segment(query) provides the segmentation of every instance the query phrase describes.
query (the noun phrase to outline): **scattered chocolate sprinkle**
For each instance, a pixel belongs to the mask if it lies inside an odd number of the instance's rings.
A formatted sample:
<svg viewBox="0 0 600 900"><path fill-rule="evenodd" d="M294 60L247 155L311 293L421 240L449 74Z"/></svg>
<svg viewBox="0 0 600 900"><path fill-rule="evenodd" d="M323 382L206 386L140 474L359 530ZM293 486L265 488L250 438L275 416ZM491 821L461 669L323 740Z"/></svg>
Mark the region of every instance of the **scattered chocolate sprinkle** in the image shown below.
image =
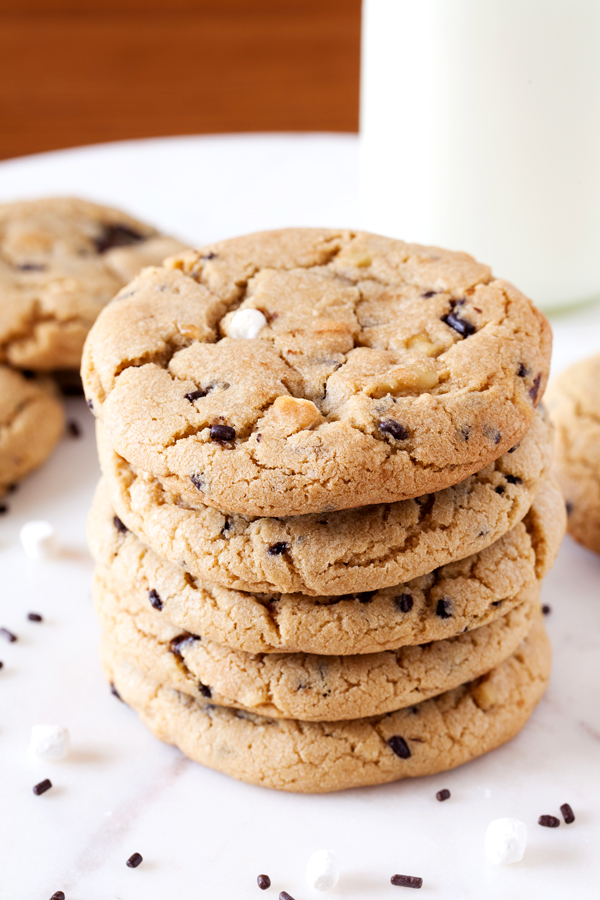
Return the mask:
<svg viewBox="0 0 600 900"><path fill-rule="evenodd" d="M201 260L206 261L212 260L212 259L216 258L217 255L212 251L207 254L201 257Z"/></svg>
<svg viewBox="0 0 600 900"><path fill-rule="evenodd" d="M273 556L281 555L289 549L289 543L282 541L274 544L268 547L267 551L268 555Z"/></svg>
<svg viewBox="0 0 600 900"><path fill-rule="evenodd" d="M294 900L294 899L290 894L285 891L281 891L279 895L279 900Z"/></svg>
<svg viewBox="0 0 600 900"><path fill-rule="evenodd" d="M188 645L200 640L199 636L188 633L184 633L173 638L169 643L169 648L172 653L178 657L182 657L182 649L186 644Z"/></svg>
<svg viewBox="0 0 600 900"><path fill-rule="evenodd" d="M573 811L571 807L568 803L564 803L560 808L561 813L566 824L570 824L575 821L575 816Z"/></svg>
<svg viewBox="0 0 600 900"><path fill-rule="evenodd" d="M148 592L149 600L153 608L159 611L163 609L163 602L160 597L158 593L155 589L152 589Z"/></svg>
<svg viewBox="0 0 600 900"><path fill-rule="evenodd" d="M196 390L185 394L185 399L193 403L196 400L207 396L210 391L213 390L213 385L210 385L205 388Z"/></svg>
<svg viewBox="0 0 600 900"><path fill-rule="evenodd" d="M45 271L47 267L43 263L27 262L16 264L16 270L25 272L29 271Z"/></svg>
<svg viewBox="0 0 600 900"><path fill-rule="evenodd" d="M534 403L537 399L542 377L541 373L536 376L536 377L530 390L529 389L529 394Z"/></svg>
<svg viewBox="0 0 600 900"><path fill-rule="evenodd" d="M37 784L33 787L33 793L36 795L40 795L52 788L52 783L49 779L45 779Z"/></svg>
<svg viewBox="0 0 600 900"><path fill-rule="evenodd" d="M265 890L271 887L271 881L268 875L261 874L257 878L257 882L258 886L261 890Z"/></svg>
<svg viewBox="0 0 600 900"><path fill-rule="evenodd" d="M33 612L29 612L27 616L27 620L34 622L41 622L43 621L43 617L39 614Z"/></svg>
<svg viewBox="0 0 600 900"><path fill-rule="evenodd" d="M436 799L441 802L445 801L451 797L451 792L447 789L442 789L436 793Z"/></svg>
<svg viewBox="0 0 600 900"><path fill-rule="evenodd" d="M58 891L54 893L50 899L51 900L65 900L65 895L63 891Z"/></svg>
<svg viewBox="0 0 600 900"><path fill-rule="evenodd" d="M123 702L121 697L114 684L111 681L110 686L110 690L112 695L116 697L119 701Z"/></svg>
<svg viewBox="0 0 600 900"><path fill-rule="evenodd" d="M452 617L453 611L453 605L451 599L443 598L438 601L436 608L436 615L442 619L446 619Z"/></svg>
<svg viewBox="0 0 600 900"><path fill-rule="evenodd" d="M509 483L515 485L520 485L522 484L522 480L520 477L509 474L505 474L505 480Z"/></svg>
<svg viewBox="0 0 600 900"><path fill-rule="evenodd" d="M403 593L395 597L394 600L396 606L401 612L405 613L409 612L413 608L414 602L413 596L407 593Z"/></svg>
<svg viewBox="0 0 600 900"><path fill-rule="evenodd" d="M11 632L7 628L0 627L0 635L8 641L12 643L17 641L17 636Z"/></svg>
<svg viewBox="0 0 600 900"><path fill-rule="evenodd" d="M538 824L545 827L555 828L560 825L560 820L556 817L549 815L541 815L538 820Z"/></svg>
<svg viewBox="0 0 600 900"><path fill-rule="evenodd" d="M91 410L93 410L93 401L90 399L86 401L86 403L87 407Z"/></svg>
<svg viewBox="0 0 600 900"><path fill-rule="evenodd" d="M419 877L396 874L391 877L391 884L395 886L400 886L419 889L423 886L423 879Z"/></svg>
<svg viewBox="0 0 600 900"><path fill-rule="evenodd" d="M9 508L7 504L2 503L1 505L0 503L0 514L4 514L8 512L9 510Z"/></svg>
<svg viewBox="0 0 600 900"><path fill-rule="evenodd" d="M79 438L81 435L81 430L79 425L76 421L72 420L67 423L67 430L69 435L74 438Z"/></svg>
<svg viewBox="0 0 600 900"><path fill-rule="evenodd" d="M203 697L210 699L212 696L212 689L208 686L199 681L198 688Z"/></svg>
<svg viewBox="0 0 600 900"><path fill-rule="evenodd" d="M127 533L129 529L125 525L119 517L115 515L113 518L113 522L114 526L118 532L123 533Z"/></svg>
<svg viewBox="0 0 600 900"><path fill-rule="evenodd" d="M542 606L542 611L543 615L547 615L551 613L551 607L548 605L546 604Z"/></svg>
<svg viewBox="0 0 600 900"><path fill-rule="evenodd" d="M140 865L143 860L141 853L136 852L130 856L130 858L126 861L126 865L130 868L136 868Z"/></svg>
<svg viewBox="0 0 600 900"><path fill-rule="evenodd" d="M411 757L411 752L405 739L400 736L393 736L387 741L388 745L395 755L403 759L407 759Z"/></svg>
<svg viewBox="0 0 600 900"><path fill-rule="evenodd" d="M197 490L202 491L204 487L204 483L200 475L191 474L190 479Z"/></svg>
<svg viewBox="0 0 600 900"><path fill-rule="evenodd" d="M230 426L217 424L210 427L210 436L211 440L222 442L231 442L235 440L236 432L234 428Z"/></svg>
<svg viewBox="0 0 600 900"><path fill-rule="evenodd" d="M475 333L475 326L466 320L459 317L457 313L451 312L440 319L452 328L465 339Z"/></svg>
<svg viewBox="0 0 600 900"><path fill-rule="evenodd" d="M432 289L421 294L421 297L425 299L429 299L438 293Z"/></svg>
<svg viewBox="0 0 600 900"><path fill-rule="evenodd" d="M526 366L521 362L519 365L519 368L517 372L517 376L522 378L527 376L528 372L528 370Z"/></svg>
<svg viewBox="0 0 600 900"><path fill-rule="evenodd" d="M388 434L395 439L402 441L407 439L409 435L408 430L400 423L392 419L380 420L379 426L379 430L385 434Z"/></svg>
<svg viewBox="0 0 600 900"><path fill-rule="evenodd" d="M107 224L103 226L102 232L94 239L94 244L97 252L101 254L113 248L132 245L140 242L146 240L146 237L127 225L119 224Z"/></svg>

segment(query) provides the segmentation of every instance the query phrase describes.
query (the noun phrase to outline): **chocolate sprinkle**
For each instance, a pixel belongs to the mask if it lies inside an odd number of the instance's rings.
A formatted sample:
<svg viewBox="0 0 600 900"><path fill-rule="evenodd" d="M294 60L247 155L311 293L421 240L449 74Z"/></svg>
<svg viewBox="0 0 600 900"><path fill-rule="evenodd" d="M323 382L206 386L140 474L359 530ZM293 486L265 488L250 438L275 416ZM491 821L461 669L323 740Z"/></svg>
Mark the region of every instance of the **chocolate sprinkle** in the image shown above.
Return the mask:
<svg viewBox="0 0 600 900"><path fill-rule="evenodd" d="M204 483L199 475L194 474L190 476L190 479L197 490L202 491L204 487Z"/></svg>
<svg viewBox="0 0 600 900"><path fill-rule="evenodd" d="M43 619L41 615L36 613L30 612L27 616L27 620L34 622L41 622L44 620Z"/></svg>
<svg viewBox="0 0 600 900"><path fill-rule="evenodd" d="M268 555L273 556L277 556L282 554L289 549L289 543L282 541L274 544L268 547L267 551Z"/></svg>
<svg viewBox="0 0 600 900"><path fill-rule="evenodd" d="M132 245L146 240L146 237L127 225L119 224L107 224L103 226L102 232L94 239L96 251L101 254L113 248Z"/></svg>
<svg viewBox="0 0 600 900"><path fill-rule="evenodd" d="M210 699L212 696L212 691L210 687L206 685L201 682L198 683L198 688L203 697Z"/></svg>
<svg viewBox="0 0 600 900"><path fill-rule="evenodd" d="M441 802L445 801L450 798L451 794L448 789L442 789L436 793L436 799Z"/></svg>
<svg viewBox="0 0 600 900"><path fill-rule="evenodd" d="M163 602L160 597L158 593L155 589L152 589L148 592L149 600L153 608L159 611L163 609Z"/></svg>
<svg viewBox="0 0 600 900"><path fill-rule="evenodd" d="M17 636L5 628L1 627L0 630L0 635L8 641L12 643L17 641Z"/></svg>
<svg viewBox="0 0 600 900"><path fill-rule="evenodd" d="M423 884L423 879L416 876L411 876L397 874L392 876L390 880L392 885L420 889Z"/></svg>
<svg viewBox="0 0 600 900"><path fill-rule="evenodd" d="M79 438L81 435L81 430L79 425L76 421L72 420L67 423L67 430L70 436L74 438Z"/></svg>
<svg viewBox="0 0 600 900"><path fill-rule="evenodd" d="M407 593L402 593L404 594L399 595L394 598L395 605L401 612L405 613L409 612L413 608L414 602L413 596Z"/></svg>
<svg viewBox="0 0 600 900"><path fill-rule="evenodd" d="M136 868L140 865L143 860L141 853L136 852L130 856L130 858L126 861L126 865L130 868Z"/></svg>
<svg viewBox="0 0 600 900"><path fill-rule="evenodd" d="M549 815L541 815L538 820L538 824L545 827L555 828L560 825L560 820L556 817Z"/></svg>
<svg viewBox="0 0 600 900"><path fill-rule="evenodd" d="M396 440L403 441L407 439L409 435L408 430L400 423L392 419L380 420L379 426L379 430L385 434L388 434Z"/></svg>
<svg viewBox="0 0 600 900"><path fill-rule="evenodd" d="M400 736L393 736L387 741L388 745L395 755L403 759L407 759L411 757L411 752L405 739Z"/></svg>
<svg viewBox="0 0 600 900"><path fill-rule="evenodd" d="M128 529L119 517L115 515L113 518L113 524L117 531L123 534L128 532Z"/></svg>
<svg viewBox="0 0 600 900"><path fill-rule="evenodd" d="M210 438L215 441L222 442L233 442L236 436L236 432L234 428L230 426L217 424L210 427Z"/></svg>
<svg viewBox="0 0 600 900"><path fill-rule="evenodd" d="M52 788L52 783L49 779L45 779L37 784L33 787L33 793L37 796L42 794Z"/></svg>
<svg viewBox="0 0 600 900"><path fill-rule="evenodd" d="M438 600L436 608L436 615L441 618L446 619L452 617L452 600L445 598Z"/></svg>
<svg viewBox="0 0 600 900"><path fill-rule="evenodd" d="M564 803L560 808L561 813L566 824L572 824L575 820L575 816L573 811L571 807L568 803Z"/></svg>
<svg viewBox="0 0 600 900"><path fill-rule="evenodd" d="M65 895L63 891L58 891L54 893L50 899L51 900L65 900Z"/></svg>
<svg viewBox="0 0 600 900"><path fill-rule="evenodd" d="M265 890L271 887L271 881L268 875L260 874L262 875L258 875L257 880L258 887L262 890Z"/></svg>
<svg viewBox="0 0 600 900"><path fill-rule="evenodd" d="M542 611L543 615L547 615L551 613L551 607L548 605L546 604L542 606Z"/></svg>
<svg viewBox="0 0 600 900"><path fill-rule="evenodd" d="M463 337L466 338L474 334L476 330L474 325L466 320L459 317L457 313L451 311L448 315L444 316L441 320Z"/></svg>
<svg viewBox="0 0 600 900"><path fill-rule="evenodd" d="M208 395L208 394L213 388L212 384L203 389L199 389L185 394L185 399L193 403L195 400L200 399Z"/></svg>

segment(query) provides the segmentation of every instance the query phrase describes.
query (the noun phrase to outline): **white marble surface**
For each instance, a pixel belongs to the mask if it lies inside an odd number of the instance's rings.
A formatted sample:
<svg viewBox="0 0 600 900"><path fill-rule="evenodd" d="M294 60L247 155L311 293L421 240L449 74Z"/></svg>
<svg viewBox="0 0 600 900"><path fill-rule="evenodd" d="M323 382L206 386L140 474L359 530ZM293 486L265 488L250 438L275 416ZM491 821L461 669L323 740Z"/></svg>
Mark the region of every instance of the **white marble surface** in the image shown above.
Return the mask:
<svg viewBox="0 0 600 900"><path fill-rule="evenodd" d="M0 623L20 637L13 645L0 639L0 873L1 900L46 900L60 888L69 900L186 900L276 897L285 889L297 900L326 895L309 892L304 873L306 859L316 848L329 847L339 855L343 876L331 896L352 900L405 896L388 884L395 872L424 877L423 896L455 900L594 898L600 896L600 596L600 560L567 540L542 592L552 611L547 622L555 647L555 667L550 689L524 732L511 744L454 772L413 782L318 797L284 795L241 784L185 760L179 752L156 741L127 708L111 696L101 676L96 654L97 631L88 591L92 567L85 545L85 517L97 476L91 417L81 399L69 400L69 415L84 428L81 439L65 438L52 459L9 498L10 511L0 519ZM265 136L147 141L51 154L0 164L0 200L44 193L73 192L124 206L195 242L254 229L289 224L356 224L356 139L348 136ZM529 846L523 863L502 870L485 862L482 839L489 820L501 816L518 817L529 825ZM600 347L600 308L588 308L553 320L556 338L556 368ZM32 724L57 722L70 727L73 753L61 763L32 763L26 752ZM18 528L32 518L47 518L57 527L63 551L54 562L30 562L19 547ZM573 805L578 821L551 831L535 824L540 813L556 814L565 800ZM259 894L254 878L262 871L272 876L272 890ZM30 787L49 776L55 788L36 798ZM124 861L136 850L145 857L139 869L129 870ZM452 799L440 805L434 795L442 786L452 789ZM43 624L26 621L28 611L43 613Z"/></svg>

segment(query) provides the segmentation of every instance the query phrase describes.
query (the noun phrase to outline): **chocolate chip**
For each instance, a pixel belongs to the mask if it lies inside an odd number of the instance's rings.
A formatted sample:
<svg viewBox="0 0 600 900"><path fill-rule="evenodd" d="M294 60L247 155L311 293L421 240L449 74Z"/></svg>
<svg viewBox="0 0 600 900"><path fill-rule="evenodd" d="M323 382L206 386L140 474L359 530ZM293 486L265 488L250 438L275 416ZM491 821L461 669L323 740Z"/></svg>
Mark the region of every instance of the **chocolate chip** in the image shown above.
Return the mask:
<svg viewBox="0 0 600 900"><path fill-rule="evenodd" d="M236 432L234 428L230 426L217 424L210 427L210 438L215 441L222 442L231 442L235 440Z"/></svg>
<svg viewBox="0 0 600 900"><path fill-rule="evenodd" d="M498 485L495 489L495 492L500 495L504 493L505 489L506 488L502 485Z"/></svg>
<svg viewBox="0 0 600 900"><path fill-rule="evenodd" d="M517 444L508 450L508 453L513 453L519 448L520 444Z"/></svg>
<svg viewBox="0 0 600 900"><path fill-rule="evenodd" d="M26 380L31 380L35 378L36 374L33 370L23 369L21 373Z"/></svg>
<svg viewBox="0 0 600 900"><path fill-rule="evenodd" d="M17 641L17 636L13 633L7 629L2 627L0 629L0 635L8 641L12 643Z"/></svg>
<svg viewBox="0 0 600 900"><path fill-rule="evenodd" d="M9 506L6 504L2 503L1 505L0 503L0 514L6 514L9 510Z"/></svg>
<svg viewBox="0 0 600 900"><path fill-rule="evenodd" d="M87 399L89 400L86 400L86 404L88 408L88 409L93 410L93 402L91 399Z"/></svg>
<svg viewBox="0 0 600 900"><path fill-rule="evenodd" d="M551 607L548 605L542 605L541 609L543 614L543 615L547 615L551 613Z"/></svg>
<svg viewBox="0 0 600 900"><path fill-rule="evenodd" d="M375 594L375 590L370 592L364 592L358 595L359 603L364 604L370 603Z"/></svg>
<svg viewBox="0 0 600 900"><path fill-rule="evenodd" d="M433 290L429 290L421 294L421 297L425 299L429 299L438 293L438 292Z"/></svg>
<svg viewBox="0 0 600 900"><path fill-rule="evenodd" d="M203 491L204 487L205 486L201 476L193 474L189 477L191 481L198 491Z"/></svg>
<svg viewBox="0 0 600 900"><path fill-rule="evenodd" d="M279 895L279 900L294 900L294 899L288 892L284 891L281 891Z"/></svg>
<svg viewBox="0 0 600 900"><path fill-rule="evenodd" d="M379 426L379 430L385 434L388 434L396 440L403 441L407 439L409 435L408 430L400 423L392 419L380 420Z"/></svg>
<svg viewBox="0 0 600 900"><path fill-rule="evenodd" d="M453 611L453 605L451 599L443 598L438 601L436 608L436 615L442 619L446 619L452 617Z"/></svg>
<svg viewBox="0 0 600 900"><path fill-rule="evenodd" d="M493 601L491 605L496 608L500 607L503 603L505 601L501 600L496 600L498 601Z"/></svg>
<svg viewBox="0 0 600 900"><path fill-rule="evenodd" d="M59 890L54 893L50 899L51 900L65 900L65 896L64 892Z"/></svg>
<svg viewBox="0 0 600 900"><path fill-rule="evenodd" d="M523 378L527 376L528 372L528 370L526 366L521 362L518 369L517 374L518 377L522 377Z"/></svg>
<svg viewBox="0 0 600 900"><path fill-rule="evenodd" d="M74 438L79 438L81 435L81 431L80 427L76 421L72 420L67 423L67 430L69 435Z"/></svg>
<svg viewBox="0 0 600 900"><path fill-rule="evenodd" d="M505 476L505 480L509 483L515 485L520 485L523 483L521 478L510 474L506 474Z"/></svg>
<svg viewBox="0 0 600 900"><path fill-rule="evenodd" d="M564 803L560 808L561 813L566 824L572 824L575 820L575 816L573 811L571 807L568 803Z"/></svg>
<svg viewBox="0 0 600 900"><path fill-rule="evenodd" d="M27 616L27 620L34 622L42 622L43 620L42 616L39 614L33 612L29 612Z"/></svg>
<svg viewBox="0 0 600 900"><path fill-rule="evenodd" d="M257 882L258 886L261 890L265 890L271 887L271 881L268 875L261 874L257 878Z"/></svg>
<svg viewBox="0 0 600 900"><path fill-rule="evenodd" d="M7 493L13 493L18 490L20 484L16 483L12 483L14 484L9 485L7 489Z"/></svg>
<svg viewBox="0 0 600 900"><path fill-rule="evenodd" d="M408 613L413 608L414 602L412 595L407 593L404 593L394 597L394 602L396 606L400 611L404 613Z"/></svg>
<svg viewBox="0 0 600 900"><path fill-rule="evenodd" d="M407 759L411 757L411 752L405 739L400 736L393 736L387 741L388 745L395 755L403 759Z"/></svg>
<svg viewBox="0 0 600 900"><path fill-rule="evenodd" d="M436 799L441 802L445 801L450 798L451 794L448 789L442 789L436 793Z"/></svg>
<svg viewBox="0 0 600 900"><path fill-rule="evenodd" d="M289 549L289 543L282 541L269 546L267 550L267 554L271 556L277 556L282 554Z"/></svg>
<svg viewBox="0 0 600 900"><path fill-rule="evenodd" d="M213 389L213 385L210 385L205 388L196 390L185 394L185 399L193 403L196 400L204 397L208 395Z"/></svg>
<svg viewBox="0 0 600 900"><path fill-rule="evenodd" d="M262 439L262 434L260 433L259 432L256 436L256 442L260 442Z"/></svg>
<svg viewBox="0 0 600 900"><path fill-rule="evenodd" d="M470 436L471 430L471 426L465 426L459 430L462 437L465 441L468 441Z"/></svg>
<svg viewBox="0 0 600 900"><path fill-rule="evenodd" d="M203 697L210 699L212 696L212 689L208 686L199 681L198 688Z"/></svg>
<svg viewBox="0 0 600 900"><path fill-rule="evenodd" d="M36 796L44 793L52 788L52 783L49 779L45 779L37 784L33 787L33 792Z"/></svg>
<svg viewBox="0 0 600 900"><path fill-rule="evenodd" d="M113 522L114 526L118 532L123 533L123 534L128 532L128 529L119 517L115 515L113 518Z"/></svg>
<svg viewBox="0 0 600 900"><path fill-rule="evenodd" d="M130 868L136 868L140 865L143 860L143 858L140 853L136 852L130 856L130 858L126 861L126 865Z"/></svg>
<svg viewBox="0 0 600 900"><path fill-rule="evenodd" d="M419 889L423 886L423 879L419 877L397 874L391 877L391 884L395 886L400 886Z"/></svg>
<svg viewBox="0 0 600 900"><path fill-rule="evenodd" d="M570 501L566 501L565 505L567 514L569 517L573 511L574 507L574 504Z"/></svg>
<svg viewBox="0 0 600 900"><path fill-rule="evenodd" d="M110 690L112 695L116 697L119 701L123 702L121 697L114 684L111 681L110 686Z"/></svg>
<svg viewBox="0 0 600 900"><path fill-rule="evenodd" d="M204 261L208 261L214 259L218 255L211 251L207 254L201 257L200 259Z"/></svg>
<svg viewBox="0 0 600 900"><path fill-rule="evenodd" d="M464 338L468 337L475 333L475 326L466 320L459 317L457 313L452 312L440 319Z"/></svg>
<svg viewBox="0 0 600 900"><path fill-rule="evenodd" d="M534 404L537 399L538 394L541 383L542 376L540 372L535 378L532 386L529 391L529 394Z"/></svg>
<svg viewBox="0 0 600 900"><path fill-rule="evenodd" d="M30 272L37 271L35 272L44 271L48 268L46 265L41 263L27 262L16 264L16 270L26 272Z"/></svg>
<svg viewBox="0 0 600 900"><path fill-rule="evenodd" d="M94 244L97 252L101 254L113 248L132 245L146 240L146 237L134 229L127 225L119 224L105 224L100 234L94 238Z"/></svg>
<svg viewBox="0 0 600 900"><path fill-rule="evenodd" d="M184 633L173 638L169 643L169 650L175 655L181 658L182 656L182 650L185 645L189 645L200 640L199 636L188 633Z"/></svg>
<svg viewBox="0 0 600 900"><path fill-rule="evenodd" d="M2 669L4 665L2 661L0 661L0 669Z"/></svg>
<svg viewBox="0 0 600 900"><path fill-rule="evenodd" d="M547 827L554 828L559 827L560 821L558 818L551 815L541 815L538 820L538 824L542 826Z"/></svg>
<svg viewBox="0 0 600 900"><path fill-rule="evenodd" d="M155 589L148 590L149 601L153 608L159 611L163 609L163 602Z"/></svg>

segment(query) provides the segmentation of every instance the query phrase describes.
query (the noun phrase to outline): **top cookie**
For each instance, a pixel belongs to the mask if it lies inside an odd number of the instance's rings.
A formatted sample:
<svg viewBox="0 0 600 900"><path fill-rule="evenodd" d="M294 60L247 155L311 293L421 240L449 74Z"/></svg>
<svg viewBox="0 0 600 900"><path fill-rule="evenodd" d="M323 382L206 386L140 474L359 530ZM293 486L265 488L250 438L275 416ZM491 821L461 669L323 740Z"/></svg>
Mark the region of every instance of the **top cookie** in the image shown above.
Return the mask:
<svg viewBox="0 0 600 900"><path fill-rule="evenodd" d="M573 365L552 382L549 392L550 410L556 429L555 472L566 500L568 516L568 531L579 543L600 554L600 393L598 387L600 383L600 354Z"/></svg>
<svg viewBox="0 0 600 900"><path fill-rule="evenodd" d="M182 243L159 234L157 230L120 211L75 198L46 198L0 205L0 360L21 368L43 370L78 368L86 335L102 307L145 265L159 264L167 255L183 250Z"/></svg>
<svg viewBox="0 0 600 900"><path fill-rule="evenodd" d="M551 348L550 325L525 296L465 254L412 245L365 233L310 229L292 229L239 237L169 260L163 268L145 270L103 311L87 341L82 371L86 395L119 455L158 478L182 498L249 515L296 515L405 499L444 489L484 467L521 441L545 388Z"/></svg>

